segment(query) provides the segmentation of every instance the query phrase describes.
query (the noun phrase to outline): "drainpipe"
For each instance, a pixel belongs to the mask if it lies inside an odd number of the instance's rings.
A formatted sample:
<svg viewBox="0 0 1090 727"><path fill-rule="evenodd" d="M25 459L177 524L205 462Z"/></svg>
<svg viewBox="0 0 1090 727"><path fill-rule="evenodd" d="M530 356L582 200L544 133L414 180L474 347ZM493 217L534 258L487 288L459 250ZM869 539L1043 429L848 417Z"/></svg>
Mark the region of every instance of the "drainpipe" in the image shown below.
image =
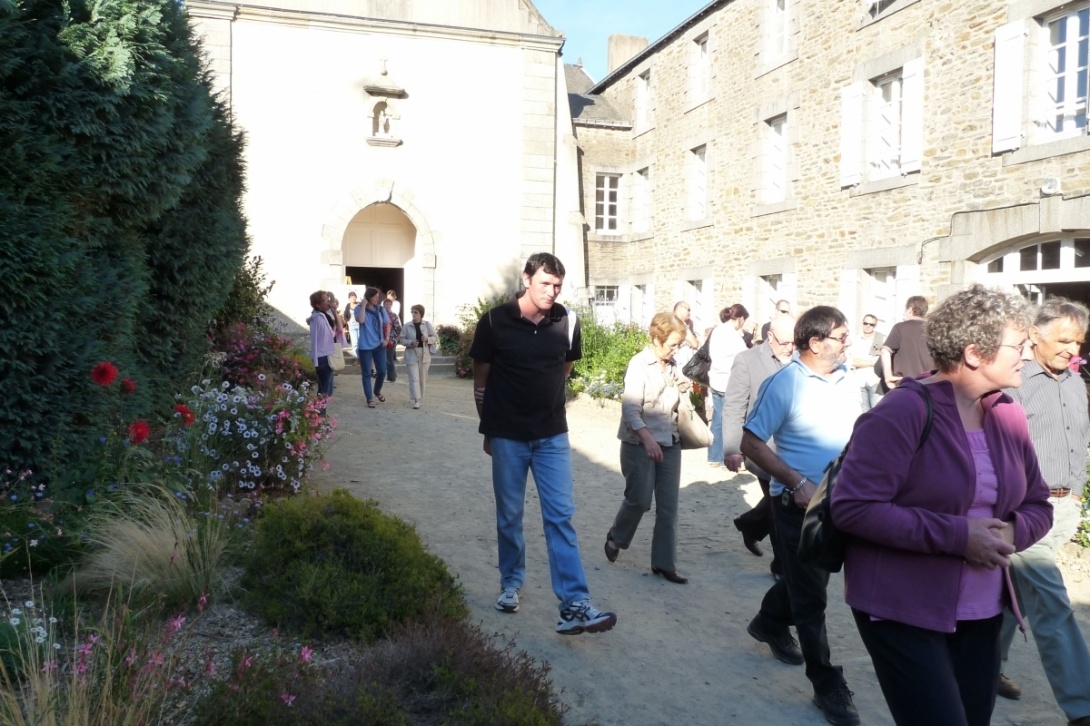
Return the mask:
<svg viewBox="0 0 1090 727"><path fill-rule="evenodd" d="M563 46L567 41L563 39L554 59L554 104L553 127L553 143L554 147L553 156L552 201L552 254L556 256L557 212L557 203L558 149L559 145L558 136L558 119L560 101L558 83L559 69Z"/></svg>

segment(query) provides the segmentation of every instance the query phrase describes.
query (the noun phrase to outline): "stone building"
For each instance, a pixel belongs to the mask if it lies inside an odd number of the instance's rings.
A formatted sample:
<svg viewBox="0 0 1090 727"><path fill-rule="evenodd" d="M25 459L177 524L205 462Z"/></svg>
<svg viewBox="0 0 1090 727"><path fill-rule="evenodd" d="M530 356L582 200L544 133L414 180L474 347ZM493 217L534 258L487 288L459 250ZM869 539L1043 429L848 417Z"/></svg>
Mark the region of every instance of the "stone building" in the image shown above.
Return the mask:
<svg viewBox="0 0 1090 727"><path fill-rule="evenodd" d="M406 306L421 302L434 323L453 322L461 305L515 289L524 260L532 251L553 251L565 262L575 294L585 280L576 155L560 57L563 40L528 0L186 0L190 20L204 44L213 76L246 138L247 184L245 207L254 254L262 255L269 278L276 281L269 301L290 319L300 322L309 314L308 295L315 289L331 289L345 302L347 291L368 284L395 289Z"/></svg>
<svg viewBox="0 0 1090 727"><path fill-rule="evenodd" d="M619 319L641 321L685 298L701 324L712 325L722 307L741 301L759 321L767 320L777 299L786 298L802 308L825 302L842 307L854 328L864 313L876 313L885 329L900 319L906 297L922 293L933 302L971 282L1014 287L1034 299L1047 292L1090 300L1090 138L1086 137L1088 4L1040 0L843 0L715 0L650 45L625 53L634 40L620 37L609 75L595 83L576 65L566 68L581 168L589 292L599 310Z"/></svg>

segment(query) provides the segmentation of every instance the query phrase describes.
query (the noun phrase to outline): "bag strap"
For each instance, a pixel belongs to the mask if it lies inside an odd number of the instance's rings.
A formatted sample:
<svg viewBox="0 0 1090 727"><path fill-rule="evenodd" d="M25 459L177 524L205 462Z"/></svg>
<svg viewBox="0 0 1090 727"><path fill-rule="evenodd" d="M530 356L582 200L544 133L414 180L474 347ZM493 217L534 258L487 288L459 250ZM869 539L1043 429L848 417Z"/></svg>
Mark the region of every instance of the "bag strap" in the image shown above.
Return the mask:
<svg viewBox="0 0 1090 727"><path fill-rule="evenodd" d="M931 431L933 422L933 407L931 395L927 386L921 383L919 390L919 395L923 398L926 408L926 420L917 449L917 453L927 440Z"/></svg>

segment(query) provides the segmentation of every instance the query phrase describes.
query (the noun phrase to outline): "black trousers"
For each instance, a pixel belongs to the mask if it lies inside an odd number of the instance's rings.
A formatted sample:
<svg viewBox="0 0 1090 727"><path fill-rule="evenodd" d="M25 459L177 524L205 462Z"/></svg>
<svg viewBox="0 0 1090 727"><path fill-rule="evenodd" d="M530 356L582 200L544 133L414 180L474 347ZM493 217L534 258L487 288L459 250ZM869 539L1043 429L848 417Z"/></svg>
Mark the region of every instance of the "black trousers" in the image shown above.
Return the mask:
<svg viewBox="0 0 1090 727"><path fill-rule="evenodd" d="M761 488L763 496L755 506L735 519L740 530L747 538L757 541L763 540L767 536L775 537L772 531L772 518L770 497L769 493L770 483L768 479L757 478ZM773 557L769 570L774 574L782 574L782 568L778 559L775 555L776 551L773 546Z"/></svg>
<svg viewBox="0 0 1090 727"><path fill-rule="evenodd" d="M999 636L1002 620L1002 614L987 619L957 622L955 633L943 633L891 621L872 621L867 613L853 609L858 630L870 655L885 699L897 725L989 725L995 702L1000 664Z"/></svg>
<svg viewBox="0 0 1090 727"><path fill-rule="evenodd" d="M395 366L397 360L396 349L395 347L391 347L386 349L385 348L387 360L387 380L392 382L397 380L397 375Z"/></svg>
<svg viewBox="0 0 1090 727"><path fill-rule="evenodd" d="M825 694L845 684L841 667L831 665L826 628L825 614L829 573L800 562L797 555L804 510L792 504L784 505L781 497L770 497L773 531L772 543L775 554L782 566L784 576L766 592L758 616L765 628L774 633L785 633L791 624L795 625L801 650L805 659L806 673L814 688L816 694Z"/></svg>

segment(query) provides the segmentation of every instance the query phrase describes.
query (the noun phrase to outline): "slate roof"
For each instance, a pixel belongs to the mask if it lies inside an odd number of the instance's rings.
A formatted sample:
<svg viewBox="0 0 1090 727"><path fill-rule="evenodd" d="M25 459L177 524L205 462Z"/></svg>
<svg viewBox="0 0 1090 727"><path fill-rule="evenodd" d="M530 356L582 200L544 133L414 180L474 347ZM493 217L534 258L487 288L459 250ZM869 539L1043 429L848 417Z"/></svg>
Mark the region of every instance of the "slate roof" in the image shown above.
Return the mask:
<svg viewBox="0 0 1090 727"><path fill-rule="evenodd" d="M620 113L604 96L590 95L585 93L595 85L582 66L575 64L564 64L565 78L571 115L574 122L582 124L630 128L632 123L627 114Z"/></svg>

